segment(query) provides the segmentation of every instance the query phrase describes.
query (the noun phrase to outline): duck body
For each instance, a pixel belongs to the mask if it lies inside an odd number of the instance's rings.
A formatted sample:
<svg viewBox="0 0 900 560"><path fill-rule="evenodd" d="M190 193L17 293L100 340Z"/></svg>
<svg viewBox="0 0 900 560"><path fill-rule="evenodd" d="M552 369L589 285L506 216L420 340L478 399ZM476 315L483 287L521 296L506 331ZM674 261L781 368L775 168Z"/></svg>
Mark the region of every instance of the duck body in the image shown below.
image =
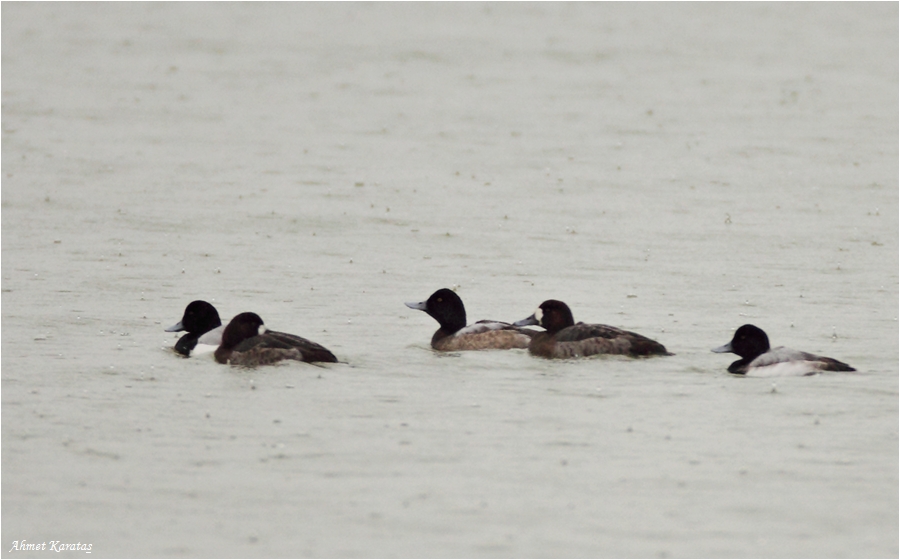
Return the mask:
<svg viewBox="0 0 900 560"><path fill-rule="evenodd" d="M217 311L214 306L205 301L197 300L188 304L181 320L177 323L165 329L166 332L173 332L188 331L175 343L174 350L178 353L186 357L214 352L220 344L224 329Z"/></svg>
<svg viewBox="0 0 900 560"><path fill-rule="evenodd" d="M511 324L497 321L483 320L463 328L453 333L448 334L442 329L438 329L432 337L431 345L433 349L440 351L455 351L527 348L534 333L514 327Z"/></svg>
<svg viewBox="0 0 900 560"><path fill-rule="evenodd" d="M771 348L766 334L761 328L748 324L738 328L731 341L711 351L718 353L730 352L738 355L742 358L730 364L727 370L731 373L751 377L772 377L813 375L824 371L851 372L857 370L847 364L834 359L784 347Z"/></svg>
<svg viewBox="0 0 900 560"><path fill-rule="evenodd" d="M307 362L337 362L337 358L327 349L316 343L292 334L268 330L259 316L254 313L246 312L236 316L224 330L221 344L215 352L215 359L219 363L251 367L270 364L289 359Z"/></svg>
<svg viewBox="0 0 900 560"><path fill-rule="evenodd" d="M439 351L456 351L527 348L536 332L517 327L512 324L498 321L484 320L466 326L466 313L462 301L456 293L448 289L439 289L424 302L408 302L404 304L409 308L423 311L438 321L440 327L434 334L431 341L432 349Z"/></svg>
<svg viewBox="0 0 900 560"><path fill-rule="evenodd" d="M645 357L659 355L671 355L662 344L637 333L606 325L597 324L575 323L571 311L565 303L557 300L547 300L529 317L513 324L517 326L536 325L544 327L546 331L535 335L528 348L531 354L540 357L552 359L561 359L576 358L601 354L614 354L635 357Z"/></svg>

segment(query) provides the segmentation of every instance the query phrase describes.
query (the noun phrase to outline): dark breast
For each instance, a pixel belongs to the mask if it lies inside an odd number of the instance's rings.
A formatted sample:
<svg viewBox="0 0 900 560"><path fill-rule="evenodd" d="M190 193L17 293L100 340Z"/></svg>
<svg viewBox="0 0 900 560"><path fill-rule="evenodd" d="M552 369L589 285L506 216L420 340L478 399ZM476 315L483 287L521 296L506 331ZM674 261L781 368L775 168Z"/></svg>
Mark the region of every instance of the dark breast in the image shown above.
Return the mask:
<svg viewBox="0 0 900 560"><path fill-rule="evenodd" d="M750 360L746 359L742 359L736 361L729 365L727 371L734 374L746 374L749 368Z"/></svg>
<svg viewBox="0 0 900 560"><path fill-rule="evenodd" d="M176 343L174 347L175 351L184 356L188 357L197 344L200 336L194 333L188 333L180 338Z"/></svg>

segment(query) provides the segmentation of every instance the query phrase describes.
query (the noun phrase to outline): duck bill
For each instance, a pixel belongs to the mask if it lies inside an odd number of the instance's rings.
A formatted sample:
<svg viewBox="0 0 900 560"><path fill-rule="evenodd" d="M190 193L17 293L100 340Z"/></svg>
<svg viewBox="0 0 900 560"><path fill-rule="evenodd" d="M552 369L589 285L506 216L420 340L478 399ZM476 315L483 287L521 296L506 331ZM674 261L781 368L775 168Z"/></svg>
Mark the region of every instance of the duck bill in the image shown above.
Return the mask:
<svg viewBox="0 0 900 560"><path fill-rule="evenodd" d="M731 342L729 342L724 345L716 348L713 348L711 351L715 353L728 353L733 352L733 350Z"/></svg>
<svg viewBox="0 0 900 560"><path fill-rule="evenodd" d="M427 310L427 306L426 302L405 302L406 306L412 309L418 310L425 311Z"/></svg>
<svg viewBox="0 0 900 560"><path fill-rule="evenodd" d="M165 332L177 332L185 330L183 324L183 322L179 321L179 322L165 329Z"/></svg>
<svg viewBox="0 0 900 560"><path fill-rule="evenodd" d="M537 319L533 313L532 315L527 318L517 321L512 325L518 327L538 325L541 323Z"/></svg>

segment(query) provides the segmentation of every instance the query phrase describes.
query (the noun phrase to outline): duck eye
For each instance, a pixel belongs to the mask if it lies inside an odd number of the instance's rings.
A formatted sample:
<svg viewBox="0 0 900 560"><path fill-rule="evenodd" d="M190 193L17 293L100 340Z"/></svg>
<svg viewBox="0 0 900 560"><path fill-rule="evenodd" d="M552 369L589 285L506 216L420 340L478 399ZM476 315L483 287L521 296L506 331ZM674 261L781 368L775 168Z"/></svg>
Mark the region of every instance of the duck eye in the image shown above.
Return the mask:
<svg viewBox="0 0 900 560"><path fill-rule="evenodd" d="M442 302L442 298L438 298L437 301L438 302Z"/></svg>

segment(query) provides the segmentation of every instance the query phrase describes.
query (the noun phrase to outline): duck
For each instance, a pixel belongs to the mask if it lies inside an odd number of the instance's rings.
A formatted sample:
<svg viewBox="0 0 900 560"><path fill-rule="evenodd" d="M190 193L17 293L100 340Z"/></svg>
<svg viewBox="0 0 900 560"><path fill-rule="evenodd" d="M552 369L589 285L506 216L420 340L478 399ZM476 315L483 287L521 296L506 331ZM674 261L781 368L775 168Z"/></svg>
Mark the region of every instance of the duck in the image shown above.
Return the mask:
<svg viewBox="0 0 900 560"><path fill-rule="evenodd" d="M538 325L546 329L533 337L528 347L530 354L543 358L556 359L576 358L601 354L616 354L634 357L662 356L671 355L662 344L639 334L606 325L597 324L575 323L571 310L564 302L556 300L545 300L532 315L512 324L516 326Z"/></svg>
<svg viewBox="0 0 900 560"><path fill-rule="evenodd" d="M203 300L197 300L189 303L186 307L181 321L165 329L165 332L175 332L188 331L175 343L174 350L179 354L186 357L214 352L220 344L224 330L219 314L213 305Z"/></svg>
<svg viewBox="0 0 900 560"><path fill-rule="evenodd" d="M832 358L824 357L784 347L771 348L767 334L760 328L751 324L745 324L736 330L731 341L711 351L717 353L734 353L742 358L734 362L728 368L728 372L735 374L756 377L795 376L813 375L823 371L853 372L857 370L849 365Z"/></svg>
<svg viewBox="0 0 900 560"><path fill-rule="evenodd" d="M427 300L420 302L405 302L406 306L412 309L423 311L436 320L440 326L433 336L431 342L431 347L435 350L444 352L457 351L499 349L522 349L527 348L536 331L519 328L505 322L486 320L482 320L467 326L465 307L460 297L450 289L442 288L433 293Z"/></svg>
<svg viewBox="0 0 900 560"><path fill-rule="evenodd" d="M235 316L224 330L220 346L215 350L215 359L218 363L252 367L274 363L287 359L309 362L338 362L337 358L327 349L316 343L292 334L268 330L260 316L252 312L245 312Z"/></svg>

